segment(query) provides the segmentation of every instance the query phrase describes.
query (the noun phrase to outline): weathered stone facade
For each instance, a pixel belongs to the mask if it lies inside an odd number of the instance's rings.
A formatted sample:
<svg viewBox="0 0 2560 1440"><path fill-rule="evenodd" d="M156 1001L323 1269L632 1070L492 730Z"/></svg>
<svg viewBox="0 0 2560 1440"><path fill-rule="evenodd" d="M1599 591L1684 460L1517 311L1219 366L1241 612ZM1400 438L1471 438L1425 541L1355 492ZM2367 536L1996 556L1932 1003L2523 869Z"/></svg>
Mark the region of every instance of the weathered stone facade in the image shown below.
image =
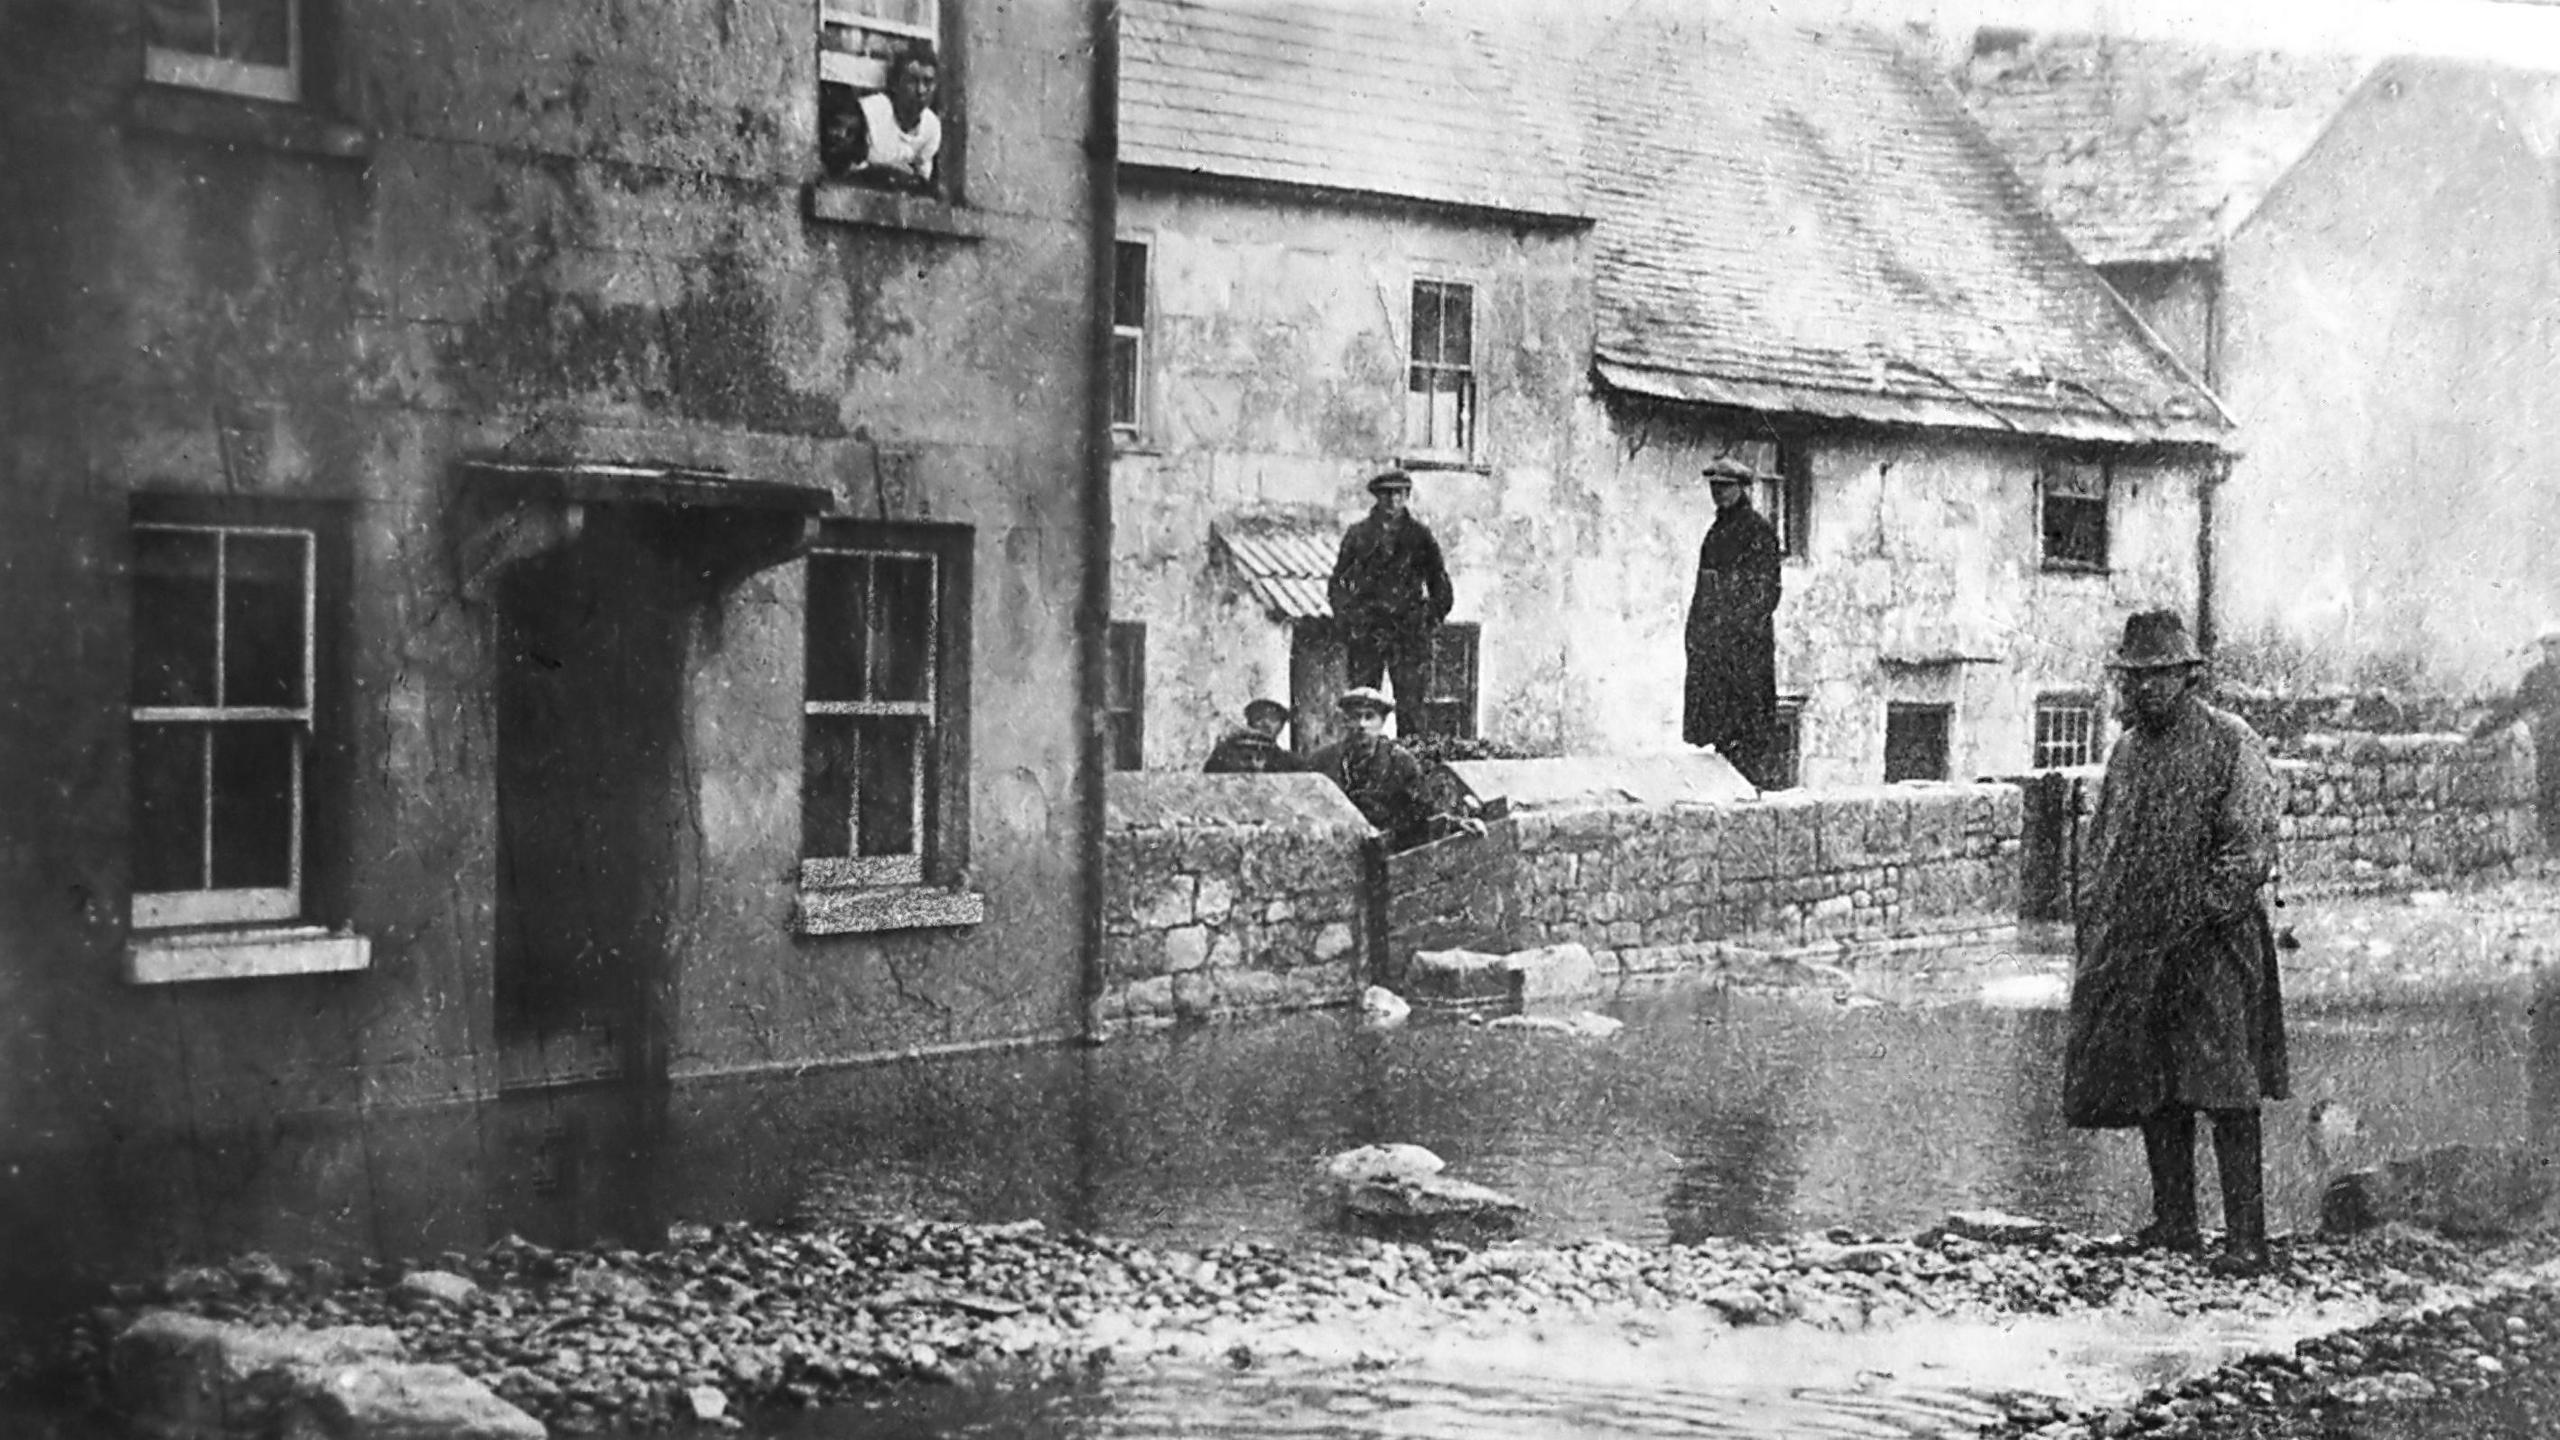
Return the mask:
<svg viewBox="0 0 2560 1440"><path fill-rule="evenodd" d="M1159 773L1111 776L1104 856L1104 986L1096 1017L1103 1024L1345 1004L1356 995L1366 973L1369 826L1329 780L1309 774L1219 776Z"/></svg>

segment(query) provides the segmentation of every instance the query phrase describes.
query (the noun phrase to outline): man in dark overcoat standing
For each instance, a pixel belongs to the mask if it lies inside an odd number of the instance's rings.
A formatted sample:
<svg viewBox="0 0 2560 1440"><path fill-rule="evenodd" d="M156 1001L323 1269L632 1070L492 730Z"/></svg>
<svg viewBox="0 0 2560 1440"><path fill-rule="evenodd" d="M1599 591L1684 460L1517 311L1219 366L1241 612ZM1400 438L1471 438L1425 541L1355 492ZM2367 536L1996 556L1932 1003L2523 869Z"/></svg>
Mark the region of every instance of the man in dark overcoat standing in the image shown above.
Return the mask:
<svg viewBox="0 0 2560 1440"><path fill-rule="evenodd" d="M1755 787L1765 787L1776 716L1774 614L1780 597L1781 550L1773 526L1750 505L1750 489L1769 477L1740 460L1726 455L1703 467L1718 512L1701 545L1697 576L1684 630L1687 660L1682 731L1685 744L1713 746Z"/></svg>
<svg viewBox="0 0 2560 1440"><path fill-rule="evenodd" d="M1454 598L1440 546L1430 530L1407 510L1413 481L1402 470L1390 470L1373 477L1366 486L1374 498L1372 511L1345 532L1328 585L1328 601L1345 642L1347 685L1353 688L1377 688L1385 678L1392 681L1394 700L1410 716L1419 715L1428 679L1434 635L1452 608Z"/></svg>
<svg viewBox="0 0 2560 1440"><path fill-rule="evenodd" d="M2084 850L2065 1064L2065 1121L2083 1128L2141 1128L2152 1191L2153 1219L2135 1238L2145 1248L2200 1250L2194 1156L2197 1113L2210 1123L2227 1232L2217 1267L2249 1273L2267 1264L2259 1104L2288 1094L2288 1060L2275 943L2262 895L2275 865L2279 795L2263 742L2244 720L2206 704L2197 693L2203 662L2176 611L2154 610L2130 616L2113 662L2127 729L2110 753Z"/></svg>

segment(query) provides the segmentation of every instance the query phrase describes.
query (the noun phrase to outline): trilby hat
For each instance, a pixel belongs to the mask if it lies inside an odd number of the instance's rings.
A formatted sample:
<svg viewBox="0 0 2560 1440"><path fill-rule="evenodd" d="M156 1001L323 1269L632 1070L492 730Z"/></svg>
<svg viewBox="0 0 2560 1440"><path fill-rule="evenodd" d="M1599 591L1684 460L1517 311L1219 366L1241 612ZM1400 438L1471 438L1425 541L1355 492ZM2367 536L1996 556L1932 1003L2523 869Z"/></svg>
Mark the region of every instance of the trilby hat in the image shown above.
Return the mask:
<svg viewBox="0 0 2560 1440"><path fill-rule="evenodd" d="M2204 658L2195 648L2181 615L2175 610L2159 609L2134 613L2127 618L2119 648L2109 667L2121 670L2157 669L2202 664Z"/></svg>

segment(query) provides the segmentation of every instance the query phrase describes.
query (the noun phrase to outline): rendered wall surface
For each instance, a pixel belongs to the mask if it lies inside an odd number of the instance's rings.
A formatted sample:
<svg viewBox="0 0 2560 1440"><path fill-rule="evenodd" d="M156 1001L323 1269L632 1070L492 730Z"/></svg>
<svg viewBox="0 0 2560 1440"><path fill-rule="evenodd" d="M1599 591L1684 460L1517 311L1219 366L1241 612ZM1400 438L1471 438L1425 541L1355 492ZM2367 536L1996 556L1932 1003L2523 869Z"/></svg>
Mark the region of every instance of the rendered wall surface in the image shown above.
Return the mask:
<svg viewBox="0 0 2560 1440"><path fill-rule="evenodd" d="M0 661L0 1155L79 1156L29 1208L163 1216L240 1191L242 1165L328 1184L384 1176L390 1111L485 1099L499 1080L491 992L498 871L499 622L456 565L467 459L674 464L821 488L838 515L969 527L969 875L987 917L977 926L822 937L797 934L803 564L790 559L713 591L682 567L653 601L679 714L597 720L597 751L672 757L630 779L661 794L616 816L657 829L647 893L665 1074L685 1076L1077 1031L1084 858L1076 797L1083 742L1074 613L1083 578L1093 213L1089 9L968 4L950 67L967 84L964 175L937 228L809 219L804 184L815 175L815 56L808 12L660 3L602 12L489 3L332 5L317 104L289 113L142 84L137 7L66 0L11 8L0 22L10 154L1 223L0 614L16 639ZM372 942L366 971L139 988L118 978L128 919L128 496L141 493L327 501L344 517L349 579L342 624L344 804L324 818L329 915ZM658 515L679 558L718 517ZM468 1137L443 1164L482 1164Z"/></svg>

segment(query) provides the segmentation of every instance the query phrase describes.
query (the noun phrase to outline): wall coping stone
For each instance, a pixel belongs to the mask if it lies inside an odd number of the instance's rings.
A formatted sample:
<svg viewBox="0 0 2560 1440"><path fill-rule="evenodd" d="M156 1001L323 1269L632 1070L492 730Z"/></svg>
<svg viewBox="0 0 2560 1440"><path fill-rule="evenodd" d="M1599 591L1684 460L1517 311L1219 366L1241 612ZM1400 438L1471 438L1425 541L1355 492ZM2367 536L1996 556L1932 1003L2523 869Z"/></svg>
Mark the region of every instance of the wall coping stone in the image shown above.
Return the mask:
<svg viewBox="0 0 2560 1440"><path fill-rule="evenodd" d="M1217 774L1171 771L1120 771L1106 776L1105 832L1263 827L1309 835L1368 834L1371 827L1331 779L1310 773Z"/></svg>

